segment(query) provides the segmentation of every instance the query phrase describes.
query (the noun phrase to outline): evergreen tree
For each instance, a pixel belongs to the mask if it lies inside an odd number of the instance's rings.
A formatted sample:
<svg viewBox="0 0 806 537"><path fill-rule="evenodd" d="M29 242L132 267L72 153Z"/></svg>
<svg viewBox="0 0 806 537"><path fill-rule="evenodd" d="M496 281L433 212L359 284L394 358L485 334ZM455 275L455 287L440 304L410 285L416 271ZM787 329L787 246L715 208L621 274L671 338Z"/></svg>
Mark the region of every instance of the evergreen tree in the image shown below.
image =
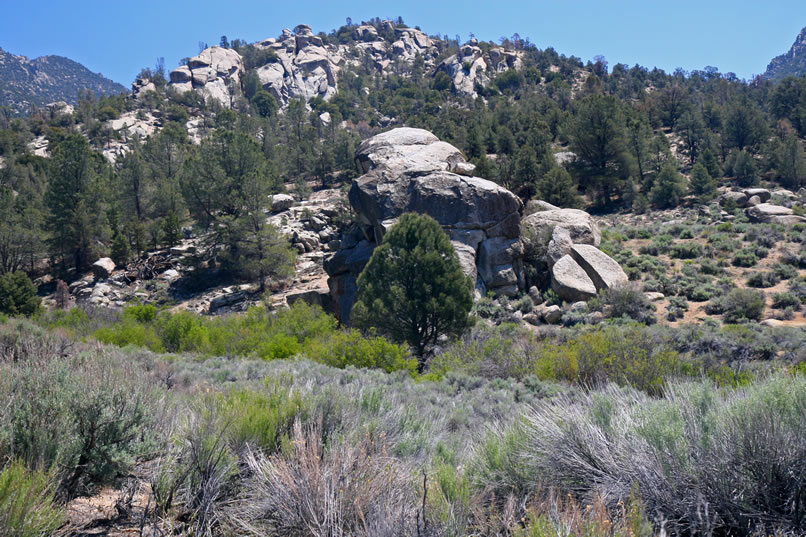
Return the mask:
<svg viewBox="0 0 806 537"><path fill-rule="evenodd" d="M98 172L103 166L102 156L94 155L86 139L80 134L69 134L53 150L51 165L51 176L46 195L46 201L49 211L47 222L51 235L51 247L54 257L61 260L64 267L68 258L72 260L72 265L79 270L85 269L90 263L96 241L102 238L103 226L101 204L103 195Z"/></svg>
<svg viewBox="0 0 806 537"><path fill-rule="evenodd" d="M717 188L716 182L711 176L706 168L702 163L698 162L693 168L691 174L691 180L689 186L690 193L696 196L701 200L706 200L710 199L716 194Z"/></svg>
<svg viewBox="0 0 806 537"><path fill-rule="evenodd" d="M608 203L611 195L618 185L622 170L625 150L624 129L624 122L618 102L614 97L595 95L584 99L578 104L575 117L569 124L567 135L573 152L578 156L581 165L579 171L581 177L580 184L583 188L591 189L598 193L601 202Z"/></svg>
<svg viewBox="0 0 806 537"><path fill-rule="evenodd" d="M657 178L653 187L650 192L651 199L654 206L660 209L676 207L686 192L685 179L681 176L676 167L670 160L664 166Z"/></svg>
<svg viewBox="0 0 806 537"><path fill-rule="evenodd" d="M706 169L709 175L715 180L720 178L723 176L723 172L720 166L715 153L709 146L702 153L699 161L701 162Z"/></svg>
<svg viewBox="0 0 806 537"><path fill-rule="evenodd" d="M26 315L30 316L38 311L42 300L37 295L37 289L26 274L20 270L15 272L8 272L0 276L0 313L11 315Z"/></svg>
<svg viewBox="0 0 806 537"><path fill-rule="evenodd" d="M420 371L424 370L425 350L443 335L458 335L467 327L469 313L472 306L472 282L463 273L456 253L447 234L431 216L408 213L401 216L397 223L389 229L358 279L358 294L352 317L355 324L366 328L373 327L397 341L410 343L420 359Z"/></svg>
<svg viewBox="0 0 806 537"><path fill-rule="evenodd" d="M539 198L547 202L562 208L578 208L582 206L582 199L579 194L577 187L570 174L563 167L555 167L541 178L537 184L537 194Z"/></svg>

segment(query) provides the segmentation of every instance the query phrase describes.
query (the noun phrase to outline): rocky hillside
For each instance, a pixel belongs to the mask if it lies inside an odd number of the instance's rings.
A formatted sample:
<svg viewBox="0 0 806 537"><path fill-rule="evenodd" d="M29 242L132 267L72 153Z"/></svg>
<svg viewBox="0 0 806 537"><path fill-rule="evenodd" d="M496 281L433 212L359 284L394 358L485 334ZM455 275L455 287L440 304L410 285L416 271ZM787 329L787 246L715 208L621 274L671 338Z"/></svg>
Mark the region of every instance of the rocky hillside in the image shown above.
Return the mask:
<svg viewBox="0 0 806 537"><path fill-rule="evenodd" d="M775 81L790 76L800 76L806 72L806 27L798 35L789 51L785 54L776 57L770 62L764 75L767 79Z"/></svg>
<svg viewBox="0 0 806 537"><path fill-rule="evenodd" d="M418 68L433 77L444 72L444 83L461 95L477 97L479 89L489 85L495 75L509 70L522 68L521 52L498 47L481 48L475 39L462 46L457 54L443 55L449 47L445 41L431 38L421 30L397 25L391 21L383 21L380 29L368 24L356 26L348 43L334 42L324 34L315 35L309 25L300 24L292 30L284 29L280 36L268 38L244 48L250 52L262 87L273 95L281 105L286 105L291 98L309 100L316 97L328 100L338 92L340 76L345 69L368 67L385 76L392 73L410 76ZM231 107L236 97L242 94L245 72L249 68L240 52L216 46L206 49L170 74L170 87L181 93L196 89L208 99L214 99L224 106Z"/></svg>
<svg viewBox="0 0 806 537"><path fill-rule="evenodd" d="M66 57L52 55L44 56L31 60L24 56L17 56L0 48L0 106L9 106L15 114L25 114L30 111L31 105L40 106L53 102L60 101L76 104L81 91L90 90L97 95L104 95L123 93L127 91L125 87L96 73L92 72L84 66Z"/></svg>

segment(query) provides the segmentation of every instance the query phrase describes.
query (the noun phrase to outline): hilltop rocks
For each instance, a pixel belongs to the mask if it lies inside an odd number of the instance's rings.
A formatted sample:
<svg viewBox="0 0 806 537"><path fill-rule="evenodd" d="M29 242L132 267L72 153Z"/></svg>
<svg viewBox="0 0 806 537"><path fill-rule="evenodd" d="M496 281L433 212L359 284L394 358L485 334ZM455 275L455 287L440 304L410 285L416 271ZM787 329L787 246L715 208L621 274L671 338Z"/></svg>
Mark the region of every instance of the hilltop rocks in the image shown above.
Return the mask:
<svg viewBox="0 0 806 537"><path fill-rule="evenodd" d="M422 58L424 66L433 74L440 70L448 72L458 93L475 97L477 85L488 85L496 74L511 69L522 69L522 53L495 46L485 54L473 41L462 47L460 53L437 65L437 59L445 42L435 42L424 32L415 28L399 27L390 21L383 21L379 28L363 23L353 30L354 43L331 43L314 33L309 25L301 24L291 30L285 28L280 36L265 39L253 44L258 49L266 52L262 65L255 66L261 84L283 107L292 99L310 100L316 96L328 100L337 93L340 73L345 66L363 67L370 66L378 70L385 77L393 64L410 65L418 58ZM242 58L235 50L213 46L170 73L170 87L179 92L198 90L207 98L216 100L226 107L232 107L235 97L241 93L245 71Z"/></svg>
<svg viewBox="0 0 806 537"><path fill-rule="evenodd" d="M512 69L518 70L522 68L522 62L519 52L509 51L499 47L492 48L486 55L480 47L472 43L468 43L461 47L459 52L445 59L438 67L436 72L445 72L451 79L456 92L463 95L476 97L476 85L486 86L496 74Z"/></svg>
<svg viewBox="0 0 806 537"><path fill-rule="evenodd" d="M318 96L328 101L337 92L338 76L340 69L339 65L343 59L338 46L326 46L320 37L315 35L308 25L298 25L293 32L287 29L277 38L266 39L257 44L258 48L268 49L274 52L277 58L270 58L268 63L258 68L257 73L263 87L273 95L280 105L285 106L291 99L302 99L306 101Z"/></svg>
<svg viewBox="0 0 806 537"><path fill-rule="evenodd" d="M215 100L225 107L232 107L232 97L241 91L241 79L246 71L240 54L234 50L216 46L203 50L198 56L191 58L186 66L182 66L170 73L170 87L181 93L194 89L201 91L205 98Z"/></svg>
<svg viewBox="0 0 806 537"><path fill-rule="evenodd" d="M514 194L492 182L480 178L463 176L453 172L459 165L467 163L460 151L451 145L441 141L431 133L422 129L398 128L363 141L356 153L356 161L365 174L354 181L349 194L349 201L359 220L365 241L337 253L325 266L330 277L330 286L343 320L347 319L354 300L355 280L364 265L357 261L368 260L372 250L399 216L407 212L425 213L436 219L450 235L455 245L466 274L477 280L477 289L488 289L500 294L514 295L523 284L522 256L523 250L519 237L519 211L522 203ZM354 262L348 267L348 259Z"/></svg>

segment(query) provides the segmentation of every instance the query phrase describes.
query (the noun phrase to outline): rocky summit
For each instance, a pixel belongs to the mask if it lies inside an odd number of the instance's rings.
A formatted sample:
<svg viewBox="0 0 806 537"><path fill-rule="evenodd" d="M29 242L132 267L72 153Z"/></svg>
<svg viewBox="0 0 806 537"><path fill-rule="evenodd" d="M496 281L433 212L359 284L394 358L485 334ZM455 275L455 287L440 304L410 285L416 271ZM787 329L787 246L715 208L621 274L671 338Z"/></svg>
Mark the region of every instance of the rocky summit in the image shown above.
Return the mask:
<svg viewBox="0 0 806 537"><path fill-rule="evenodd" d="M455 54L438 60L447 43L432 38L419 29L400 26L391 21L383 21L378 28L368 24L359 25L352 30L354 42L348 44L334 43L321 35L314 34L310 26L301 23L292 30L286 29L277 37L271 37L252 44L262 54L260 64L255 67L261 86L283 106L293 99L309 100L316 97L329 100L338 92L340 75L345 67L354 66L360 67L369 66L374 71L384 76L394 72L411 76L419 60L432 78L442 72L459 95L478 97L478 89L488 86L496 75L510 69L522 70L521 52L498 46L487 49L480 48L476 40L467 43ZM181 93L195 89L226 107L231 107L234 98L243 92L244 63L240 53L214 45L170 73L170 86Z"/></svg>

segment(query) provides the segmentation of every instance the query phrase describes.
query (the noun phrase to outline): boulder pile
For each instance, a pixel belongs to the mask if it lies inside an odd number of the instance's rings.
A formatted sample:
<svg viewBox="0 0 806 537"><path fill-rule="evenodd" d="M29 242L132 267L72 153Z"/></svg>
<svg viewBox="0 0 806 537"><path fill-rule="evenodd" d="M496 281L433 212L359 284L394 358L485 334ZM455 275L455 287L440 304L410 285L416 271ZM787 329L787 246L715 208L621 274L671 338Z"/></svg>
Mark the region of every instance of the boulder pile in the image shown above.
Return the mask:
<svg viewBox="0 0 806 537"><path fill-rule="evenodd" d="M473 169L458 149L425 130L410 128L398 128L367 139L358 147L355 160L365 173L353 182L349 195L349 201L359 220L361 236L342 241L342 248L325 263L325 269L330 276L329 285L341 319L347 321L355 299L356 279L387 229L404 213L413 212L428 214L438 221L450 236L466 274L474 279L479 293L493 292L513 297L524 285L522 256L524 251L520 239L520 200L508 190L488 180L467 176Z"/></svg>
<svg viewBox="0 0 806 537"><path fill-rule="evenodd" d="M594 219L586 212L575 209L552 208L532 213L521 221L523 243L525 247L527 260L533 265L538 275L550 279L551 287L563 301L572 302L587 300L596 295L598 291L626 284L628 280L627 276L616 261L598 249L601 239L601 233ZM541 284L550 283L542 280Z"/></svg>

